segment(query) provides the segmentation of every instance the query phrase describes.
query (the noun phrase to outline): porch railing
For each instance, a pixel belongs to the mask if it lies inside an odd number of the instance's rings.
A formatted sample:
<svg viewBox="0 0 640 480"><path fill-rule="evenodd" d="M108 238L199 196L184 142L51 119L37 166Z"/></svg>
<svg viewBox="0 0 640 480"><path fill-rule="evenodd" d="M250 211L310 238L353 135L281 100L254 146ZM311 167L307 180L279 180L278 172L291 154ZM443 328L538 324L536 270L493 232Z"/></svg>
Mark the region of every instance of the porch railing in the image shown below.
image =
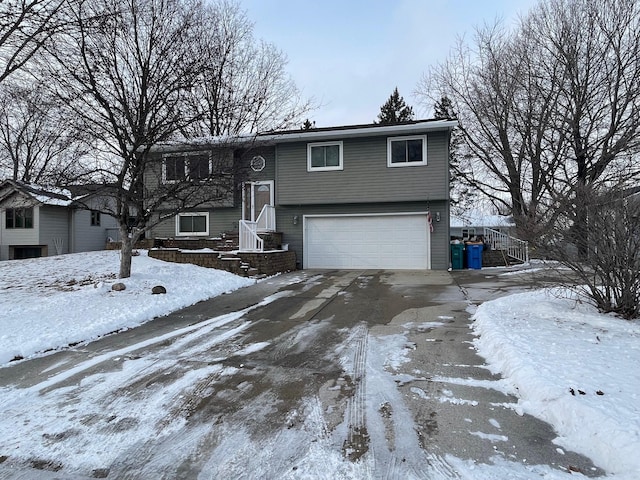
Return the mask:
<svg viewBox="0 0 640 480"><path fill-rule="evenodd" d="M276 230L276 226L275 207L272 205L265 204L256 220L257 227L257 231L262 232L273 232Z"/></svg>
<svg viewBox="0 0 640 480"><path fill-rule="evenodd" d="M484 228L484 241L490 245L492 250L501 250L505 252L505 254L520 261L525 263L529 261L529 255L528 242L515 238L501 232L488 228Z"/></svg>
<svg viewBox="0 0 640 480"><path fill-rule="evenodd" d="M257 235L257 222L243 220L239 220L239 250L249 252L262 252L264 249L264 240Z"/></svg>

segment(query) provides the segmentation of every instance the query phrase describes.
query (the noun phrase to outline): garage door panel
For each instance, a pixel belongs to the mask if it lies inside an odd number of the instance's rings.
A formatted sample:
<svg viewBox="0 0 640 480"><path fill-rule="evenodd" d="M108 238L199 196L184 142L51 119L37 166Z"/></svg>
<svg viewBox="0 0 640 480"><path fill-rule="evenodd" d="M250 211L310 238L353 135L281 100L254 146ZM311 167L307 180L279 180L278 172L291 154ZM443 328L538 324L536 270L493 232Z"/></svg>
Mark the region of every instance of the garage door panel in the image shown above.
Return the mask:
<svg viewBox="0 0 640 480"><path fill-rule="evenodd" d="M425 215L399 215L395 216L373 215L374 216L310 217L305 219L305 268L343 268L347 269L358 268L383 269L426 269L429 265L429 234Z"/></svg>

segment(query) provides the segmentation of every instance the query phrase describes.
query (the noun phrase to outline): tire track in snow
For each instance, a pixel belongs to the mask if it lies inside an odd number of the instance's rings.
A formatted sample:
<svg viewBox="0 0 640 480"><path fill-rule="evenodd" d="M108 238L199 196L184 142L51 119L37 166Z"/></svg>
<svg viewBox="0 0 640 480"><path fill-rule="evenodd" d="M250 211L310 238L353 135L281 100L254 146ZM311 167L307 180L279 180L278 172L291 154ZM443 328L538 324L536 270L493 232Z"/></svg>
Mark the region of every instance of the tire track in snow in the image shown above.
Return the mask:
<svg viewBox="0 0 640 480"><path fill-rule="evenodd" d="M350 373L354 384L354 394L349 403L347 416L348 422L348 430L347 437L343 444L343 455L351 461L356 461L362 457L369 449L369 444L370 440L366 424L366 367L368 340L368 328L364 325L360 325L354 329L353 334L355 345L355 349L353 361L353 371Z"/></svg>

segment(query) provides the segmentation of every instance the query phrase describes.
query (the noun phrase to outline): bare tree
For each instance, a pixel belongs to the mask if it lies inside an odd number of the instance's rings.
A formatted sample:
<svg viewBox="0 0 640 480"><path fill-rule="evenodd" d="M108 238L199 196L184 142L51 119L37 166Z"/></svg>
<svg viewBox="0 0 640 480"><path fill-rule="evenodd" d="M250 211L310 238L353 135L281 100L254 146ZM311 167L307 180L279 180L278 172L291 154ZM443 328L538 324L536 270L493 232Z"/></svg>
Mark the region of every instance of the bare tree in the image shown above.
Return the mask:
<svg viewBox="0 0 640 480"><path fill-rule="evenodd" d="M552 258L559 259L564 270L559 272L566 286L591 299L596 307L603 312L611 312L628 319L637 318L640 314L640 196L638 188L630 189L616 187L596 190L588 186L589 192L581 192L581 197L587 199L588 203L583 206L586 213L589 235L589 242L581 242L576 240L572 199L567 199L559 204L559 210L564 211L565 215L560 215L553 236L554 241L545 245L545 253Z"/></svg>
<svg viewBox="0 0 640 480"><path fill-rule="evenodd" d="M200 30L195 41L197 50L205 65L190 97L190 107L199 121L193 124L184 132L186 136L214 136L246 134L283 129L299 124L311 108L311 102L302 99L295 84L285 70L287 63L286 56L273 45L262 41L256 41L253 35L253 26L237 2L232 0L218 0L203 7L198 25Z"/></svg>
<svg viewBox="0 0 640 480"><path fill-rule="evenodd" d="M561 213L556 211L557 203L566 198L572 198L576 236L585 239L589 233L584 207L589 201L581 195L591 191L587 186L610 185L622 175L626 182L637 181L640 170L630 160L638 150L640 127L640 6L633 0L616 0L609 2L592 2L588 0L545 0L524 19L516 30L508 31L497 26L484 27L478 30L472 47L462 42L448 61L432 70L419 87L423 95L431 101L445 94L450 97L458 114L467 155L476 160L476 166L466 178L470 185L492 198L495 204L504 206L514 217L522 236L535 242L550 229Z"/></svg>
<svg viewBox="0 0 640 480"><path fill-rule="evenodd" d="M100 193L112 199L103 209L117 218L122 242L120 277L130 277L132 251L135 243L152 224L158 205L171 203L171 208L175 211L203 200L204 189L194 192L179 182L169 184L152 199L145 198L145 173L154 161L149 151L159 143L173 138L198 119L185 114L184 102L202 72L203 62L194 47L198 33L197 24L202 5L194 0L84 0L71 11L76 29L57 36L55 47L47 50L52 56L46 63L56 92L69 106L101 146L102 158L93 174L106 186Z"/></svg>
<svg viewBox="0 0 640 480"><path fill-rule="evenodd" d="M11 0L0 2L0 83L13 73L23 68L42 47L45 42L66 22L59 15L67 2L63 0Z"/></svg>
<svg viewBox="0 0 640 480"><path fill-rule="evenodd" d="M458 118L462 140L460 147L461 156L471 165L457 172L460 179L472 189L488 197L497 209L513 215L520 230L520 235L527 239L535 239L537 232L529 227L541 223L541 205L547 197L547 172L553 173L553 167L545 149L549 141L544 137L545 125L549 119L548 110L554 99L543 96L539 89L530 88L530 97L523 96L523 87L535 85L536 78L526 62L526 42L518 43L500 25L484 26L476 32L474 50L461 41L448 61L432 70L421 82L419 92L427 102L438 101L444 96L450 99Z"/></svg>
<svg viewBox="0 0 640 480"><path fill-rule="evenodd" d="M616 0L602 3L585 1L551 0L540 5L533 13L526 26L539 40L541 63L547 71L553 65L562 70L562 81L555 88L558 94L553 135L566 141L566 150L561 151L564 170L556 186L560 194L574 198L576 207L574 211L574 231L578 239L586 240L592 229L588 226L586 205L590 204L588 196L599 185L611 185L615 182L636 182L640 173L638 167L626 169L628 156L640 148L640 6L635 0Z"/></svg>
<svg viewBox="0 0 640 480"><path fill-rule="evenodd" d="M82 172L80 160L86 152L88 142L73 125L73 118L57 98L50 95L40 82L16 76L0 84L0 166L5 173L12 178L27 183L66 185L78 179Z"/></svg>

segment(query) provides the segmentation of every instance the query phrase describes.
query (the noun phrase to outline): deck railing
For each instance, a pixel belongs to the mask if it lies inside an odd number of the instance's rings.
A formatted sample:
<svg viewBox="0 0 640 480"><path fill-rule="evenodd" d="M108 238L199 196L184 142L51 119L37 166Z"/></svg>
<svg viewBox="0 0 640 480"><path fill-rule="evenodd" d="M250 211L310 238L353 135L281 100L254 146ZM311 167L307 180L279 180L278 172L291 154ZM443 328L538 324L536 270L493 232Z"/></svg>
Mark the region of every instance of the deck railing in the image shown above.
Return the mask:
<svg viewBox="0 0 640 480"><path fill-rule="evenodd" d="M273 232L276 230L276 226L275 207L272 205L264 205L256 221L257 227L257 232Z"/></svg>
<svg viewBox="0 0 640 480"><path fill-rule="evenodd" d="M525 263L529 261L529 255L528 242L515 238L501 232L488 228L484 228L484 241L489 244L492 250L501 250L505 252L505 254L520 261Z"/></svg>

